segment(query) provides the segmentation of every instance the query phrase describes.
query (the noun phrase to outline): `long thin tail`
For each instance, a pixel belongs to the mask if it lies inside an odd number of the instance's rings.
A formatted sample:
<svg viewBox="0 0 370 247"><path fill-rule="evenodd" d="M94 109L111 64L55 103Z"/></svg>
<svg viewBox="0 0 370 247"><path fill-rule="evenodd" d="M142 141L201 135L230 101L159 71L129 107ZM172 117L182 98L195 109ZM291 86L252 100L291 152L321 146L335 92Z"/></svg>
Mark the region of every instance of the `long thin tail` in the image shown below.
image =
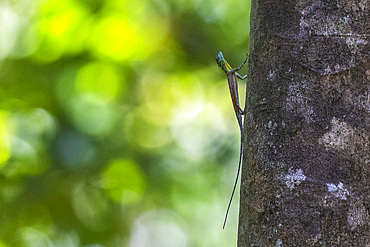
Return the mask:
<svg viewBox="0 0 370 247"><path fill-rule="evenodd" d="M242 153L243 137L243 133L241 130L241 141L240 152L238 168L237 173L236 179L234 185L231 196L227 209L224 221L223 228L224 230L227 219L229 211L233 198L236 188L240 172L241 165Z"/></svg>

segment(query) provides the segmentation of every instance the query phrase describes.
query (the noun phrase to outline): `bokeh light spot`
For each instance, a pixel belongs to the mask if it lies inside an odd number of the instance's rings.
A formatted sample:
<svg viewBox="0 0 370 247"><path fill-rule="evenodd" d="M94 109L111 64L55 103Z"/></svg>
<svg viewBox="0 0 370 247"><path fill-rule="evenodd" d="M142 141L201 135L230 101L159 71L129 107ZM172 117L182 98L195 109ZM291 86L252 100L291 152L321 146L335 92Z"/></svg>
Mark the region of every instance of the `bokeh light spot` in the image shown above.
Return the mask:
<svg viewBox="0 0 370 247"><path fill-rule="evenodd" d="M228 2L223 0L220 0L212 1L212 4L209 4L209 1L205 0L193 0L194 8L197 12L199 16L205 20L207 22L215 22L220 20L223 19L226 14L227 6Z"/></svg>
<svg viewBox="0 0 370 247"><path fill-rule="evenodd" d="M9 116L9 123L11 126L11 132L8 137L10 141L10 154L11 158L7 163L7 164L1 171L8 176L15 176L23 174L32 175L38 175L46 171L50 164L42 161L44 153L47 149L47 145L54 139L56 130L54 119L48 112L40 108L30 109L17 112ZM1 129L4 121L4 118L0 115L0 127ZM6 151L7 146L5 144L3 152ZM1 133L0 135L0 146L1 144Z"/></svg>
<svg viewBox="0 0 370 247"><path fill-rule="evenodd" d="M132 233L130 241L128 247L170 247L174 246L181 247L188 247L188 237L187 235L180 225L181 225L182 221L177 215L170 211L166 210L153 210L142 214L136 221Z"/></svg>
<svg viewBox="0 0 370 247"><path fill-rule="evenodd" d="M136 112L131 115L131 120L129 124L124 131L126 135L131 142L136 144L142 147L149 148L157 148L162 147L172 141L172 136L169 129L165 126L157 125L152 122L147 120L140 112Z"/></svg>
<svg viewBox="0 0 370 247"><path fill-rule="evenodd" d="M128 59L131 57L141 48L144 41L140 35L136 32L135 28L126 21L123 17L115 16L108 16L99 23L97 25L92 37L92 43L94 48L98 53L116 60L123 60Z"/></svg>
<svg viewBox="0 0 370 247"><path fill-rule="evenodd" d="M144 117L148 119L148 121L162 125L169 125L174 114L178 106L202 100L203 96L202 88L198 78L196 76L184 74L167 74L167 75L152 73L149 72L142 77L141 83L141 87L145 109L146 109L146 113Z"/></svg>
<svg viewBox="0 0 370 247"><path fill-rule="evenodd" d="M15 130L15 134L19 137L30 143L33 147L37 149L41 149L44 145L48 143L54 139L56 132L56 126L55 121L53 117L50 113L45 110L41 108L37 108L33 109L30 109L25 112L19 112L15 114L13 118L13 122Z"/></svg>
<svg viewBox="0 0 370 247"><path fill-rule="evenodd" d="M94 62L86 65L79 70L76 80L75 85L77 93L93 93L99 95L102 99L109 100L115 99L117 95L120 90L120 83L119 85L120 77L118 72L115 68L104 63Z"/></svg>
<svg viewBox="0 0 370 247"><path fill-rule="evenodd" d="M84 132L91 135L101 136L107 134L111 129L113 125L115 116L110 104L105 101L98 96L94 94L83 94L75 96L71 101L70 109L74 122L79 129Z"/></svg>
<svg viewBox="0 0 370 247"><path fill-rule="evenodd" d="M17 59L29 56L30 55L36 51L39 47L40 43L39 36L39 28L37 24L31 24L28 26L24 26L20 31L19 36L16 43L12 53L11 56L17 58Z"/></svg>
<svg viewBox="0 0 370 247"><path fill-rule="evenodd" d="M18 229L16 233L16 236L18 241L20 245L18 246L37 247L41 246L46 247L50 247L54 246L53 244L47 235L41 231L38 230L34 228L28 227L23 227L19 229Z"/></svg>
<svg viewBox="0 0 370 247"><path fill-rule="evenodd" d="M40 25L40 31L41 39L43 43L39 50L36 52L34 57L39 61L50 62L57 59L65 53L75 53L82 50L89 33L89 27L91 23L86 10L79 5L77 1L69 0L51 0L45 2L42 6L43 13Z"/></svg>
<svg viewBox="0 0 370 247"><path fill-rule="evenodd" d="M10 8L6 7L0 7L0 60L8 56L14 48L16 40L18 35L19 27L19 18L17 14Z"/></svg>
<svg viewBox="0 0 370 247"><path fill-rule="evenodd" d="M76 215L81 222L87 227L95 231L101 232L107 229L110 225L108 220L109 210L109 204L107 199L102 191L97 187L86 186L84 182L75 187L77 188L72 195L72 204Z"/></svg>
<svg viewBox="0 0 370 247"><path fill-rule="evenodd" d="M46 168L46 164L39 163L39 157L34 147L28 142L23 139L13 136L11 140L11 156L12 158L4 168L2 172L8 176L16 176L22 174L32 175L36 175L40 174L44 172Z"/></svg>
<svg viewBox="0 0 370 247"><path fill-rule="evenodd" d="M195 160L216 155L222 147L223 141L223 134L226 132L227 128L220 112L214 105L203 102L194 102L193 104L185 105L177 110L172 121L172 133L177 143L187 152L188 156ZM189 169L192 167L181 166L181 169Z"/></svg>
<svg viewBox="0 0 370 247"><path fill-rule="evenodd" d="M4 166L9 158L10 156L10 136L9 129L8 116L7 112L3 111L0 111L0 167Z"/></svg>
<svg viewBox="0 0 370 247"><path fill-rule="evenodd" d="M124 204L131 204L137 202L142 198L145 188L145 179L138 165L132 161L126 160L113 160L109 165L104 171L102 175L101 181L101 185L106 191L109 197L115 201Z"/></svg>
<svg viewBox="0 0 370 247"><path fill-rule="evenodd" d="M71 131L67 131L63 133L58 139L56 145L57 150L57 154L62 164L71 169L87 168L90 166L94 165L93 161L95 158L96 151L94 147L88 139L76 132Z"/></svg>

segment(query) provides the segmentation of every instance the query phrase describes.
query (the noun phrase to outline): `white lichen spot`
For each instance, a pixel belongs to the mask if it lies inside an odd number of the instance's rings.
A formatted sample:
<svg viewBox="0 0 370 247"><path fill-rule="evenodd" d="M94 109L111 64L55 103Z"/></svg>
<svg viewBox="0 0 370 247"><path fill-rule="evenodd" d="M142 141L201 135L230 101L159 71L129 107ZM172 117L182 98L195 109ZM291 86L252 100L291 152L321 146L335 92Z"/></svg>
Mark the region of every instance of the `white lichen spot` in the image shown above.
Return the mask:
<svg viewBox="0 0 370 247"><path fill-rule="evenodd" d="M308 82L304 80L299 82L300 83L295 82L290 85L289 85L287 98L286 99L286 107L288 111L294 112L294 114L298 114L302 115L307 123L308 123L312 122L315 117L315 114L313 109L306 95L311 91L309 87L308 86Z"/></svg>
<svg viewBox="0 0 370 247"><path fill-rule="evenodd" d="M278 126L279 125L275 122L272 122L271 120L266 124L264 126L265 128L270 130L270 135L273 135L273 131L275 131Z"/></svg>
<svg viewBox="0 0 370 247"><path fill-rule="evenodd" d="M367 132L361 131L351 127L345 122L341 122L334 117L331 121L331 126L330 131L326 132L323 137L318 140L320 144L324 145L328 149L343 150L351 152L355 152L359 150L366 150L370 145L370 140L369 136Z"/></svg>
<svg viewBox="0 0 370 247"><path fill-rule="evenodd" d="M348 224L351 228L351 230L355 229L357 226L361 226L365 224L369 221L369 217L368 212L364 206L360 203L356 203L353 205L351 205L350 210L349 208L347 220Z"/></svg>
<svg viewBox="0 0 370 247"><path fill-rule="evenodd" d="M345 189L342 182L338 182L340 183L337 185L330 183L325 184L328 186L328 191L336 197L341 199L342 200L347 200L347 195L349 195L349 193L347 189Z"/></svg>
<svg viewBox="0 0 370 247"><path fill-rule="evenodd" d="M353 104L357 109L361 109L362 110L370 113L370 94L368 91L367 94L358 95L353 97Z"/></svg>
<svg viewBox="0 0 370 247"><path fill-rule="evenodd" d="M324 145L329 148L339 149L343 150L346 146L350 144L349 140L351 139L350 137L352 136L354 131L344 122L340 122L335 118L333 118L331 122L331 131L325 133L323 137L319 139L319 143Z"/></svg>
<svg viewBox="0 0 370 247"><path fill-rule="evenodd" d="M278 239L276 242L276 247L283 247L282 240Z"/></svg>
<svg viewBox="0 0 370 247"><path fill-rule="evenodd" d="M327 75L332 73L332 69L331 71L329 64L324 70L324 75Z"/></svg>
<svg viewBox="0 0 370 247"><path fill-rule="evenodd" d="M270 70L268 76L267 75L267 80L272 81L276 78L276 74L274 70Z"/></svg>
<svg viewBox="0 0 370 247"><path fill-rule="evenodd" d="M340 71L341 68L340 64L336 64L335 67L334 65L335 71Z"/></svg>
<svg viewBox="0 0 370 247"><path fill-rule="evenodd" d="M352 53L356 53L360 48L368 44L368 40L366 39L360 38L362 37L356 37L350 36L345 39L345 40L348 47L351 51Z"/></svg>
<svg viewBox="0 0 370 247"><path fill-rule="evenodd" d="M342 18L342 19L345 24L347 24L348 23L350 19L348 15Z"/></svg>
<svg viewBox="0 0 370 247"><path fill-rule="evenodd" d="M290 190L292 190L297 186L303 181L307 178L306 177L303 173L302 169L298 169L295 171L293 172L290 168L288 172L288 173L285 177L286 182L285 182L287 186Z"/></svg>
<svg viewBox="0 0 370 247"><path fill-rule="evenodd" d="M276 167L281 168L281 169L287 166L286 165L286 164L282 162L276 162L278 163L274 163ZM279 149L280 148L283 146L279 145Z"/></svg>
<svg viewBox="0 0 370 247"><path fill-rule="evenodd" d="M366 4L368 3L368 0L361 0L359 4L359 8L360 7L362 11L366 8Z"/></svg>

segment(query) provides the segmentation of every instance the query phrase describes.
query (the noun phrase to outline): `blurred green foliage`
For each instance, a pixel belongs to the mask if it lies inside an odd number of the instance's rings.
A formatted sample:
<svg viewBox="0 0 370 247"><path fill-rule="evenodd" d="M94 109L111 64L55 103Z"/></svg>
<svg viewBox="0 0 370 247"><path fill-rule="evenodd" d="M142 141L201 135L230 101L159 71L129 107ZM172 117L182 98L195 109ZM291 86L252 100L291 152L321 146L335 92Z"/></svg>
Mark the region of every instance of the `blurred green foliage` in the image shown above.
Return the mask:
<svg viewBox="0 0 370 247"><path fill-rule="evenodd" d="M215 58L221 48L231 64L236 66L244 59L248 46L250 1L246 0L223 1L189 0L1 0L0 5L0 240L0 246L136 246L236 246L237 197L234 201L226 230L222 230L223 219L236 171L239 145L239 134L224 74L216 67ZM244 86L240 86L241 98L244 99Z"/></svg>

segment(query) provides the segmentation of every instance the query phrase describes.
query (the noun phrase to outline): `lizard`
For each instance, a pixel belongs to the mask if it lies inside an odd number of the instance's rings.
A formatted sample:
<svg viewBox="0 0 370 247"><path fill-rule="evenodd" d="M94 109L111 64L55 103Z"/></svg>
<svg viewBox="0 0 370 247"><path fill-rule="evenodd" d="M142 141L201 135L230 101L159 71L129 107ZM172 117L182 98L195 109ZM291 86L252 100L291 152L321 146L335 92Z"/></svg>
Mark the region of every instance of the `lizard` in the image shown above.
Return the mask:
<svg viewBox="0 0 370 247"><path fill-rule="evenodd" d="M247 78L248 75L242 76L237 73L243 66L247 62L248 58L248 53L244 62L240 66L236 68L232 68L223 56L221 50L216 58L216 61L218 65L225 73L227 77L228 81L229 88L234 109L239 126L241 135L241 141L239 159L237 174L236 178L229 203L227 209L224 221L223 228L224 230L227 219L230 207L235 191L239 176L240 172L242 155L243 141L244 136L243 135L242 115L245 115L245 111L240 108L239 102L238 89L237 78L243 80Z"/></svg>

